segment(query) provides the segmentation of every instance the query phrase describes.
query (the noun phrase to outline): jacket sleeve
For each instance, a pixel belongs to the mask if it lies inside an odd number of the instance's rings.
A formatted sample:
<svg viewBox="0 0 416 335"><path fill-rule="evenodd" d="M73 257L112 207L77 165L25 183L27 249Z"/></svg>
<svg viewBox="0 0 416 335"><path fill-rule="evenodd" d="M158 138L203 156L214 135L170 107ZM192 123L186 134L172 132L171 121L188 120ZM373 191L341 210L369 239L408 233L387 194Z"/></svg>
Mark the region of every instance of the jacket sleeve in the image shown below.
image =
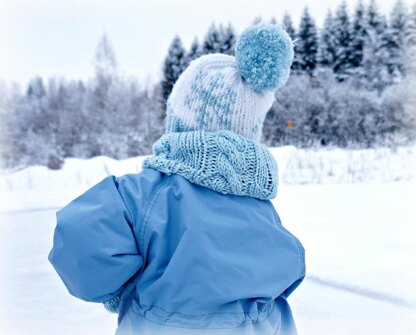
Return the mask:
<svg viewBox="0 0 416 335"><path fill-rule="evenodd" d="M133 232L133 222L128 209L119 191L118 179L113 176L108 176L57 212L57 223L54 234L53 247L48 258L71 294L86 301L103 302L114 298L123 290L123 286L134 274L138 272L143 264L143 259L139 253Z"/></svg>

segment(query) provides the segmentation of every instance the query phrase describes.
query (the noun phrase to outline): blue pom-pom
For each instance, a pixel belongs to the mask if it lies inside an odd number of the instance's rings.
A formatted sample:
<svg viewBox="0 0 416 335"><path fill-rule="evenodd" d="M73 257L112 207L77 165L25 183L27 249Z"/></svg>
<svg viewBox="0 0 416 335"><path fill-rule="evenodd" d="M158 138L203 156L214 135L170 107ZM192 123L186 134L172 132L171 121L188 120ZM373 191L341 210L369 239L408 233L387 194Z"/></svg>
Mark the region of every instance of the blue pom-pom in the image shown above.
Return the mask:
<svg viewBox="0 0 416 335"><path fill-rule="evenodd" d="M247 85L256 91L273 91L284 85L288 78L290 73L290 67L294 58L293 43L287 32L276 25L261 23L252 26L243 31L236 45L235 55L238 68Z"/></svg>

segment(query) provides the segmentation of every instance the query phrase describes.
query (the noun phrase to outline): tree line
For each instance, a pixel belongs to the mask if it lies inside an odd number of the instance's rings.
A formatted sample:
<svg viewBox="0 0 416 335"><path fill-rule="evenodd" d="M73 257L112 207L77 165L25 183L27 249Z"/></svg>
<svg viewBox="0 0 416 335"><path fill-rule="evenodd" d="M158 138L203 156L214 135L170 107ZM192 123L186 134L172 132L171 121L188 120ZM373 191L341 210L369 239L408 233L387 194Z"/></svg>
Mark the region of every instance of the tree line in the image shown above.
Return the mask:
<svg viewBox="0 0 416 335"><path fill-rule="evenodd" d="M262 141L271 146L292 144L301 147L319 146L364 147L407 144L414 140L415 104L412 92L416 75L416 5L410 10L399 0L388 16L381 13L375 1L365 4L360 1L352 12L343 1L334 12L328 11L322 27L318 27L308 8L304 9L297 28L287 12L280 21L274 18L270 22L282 25L294 41L295 53L291 76L287 84L276 92L276 100L266 117ZM196 37L189 48L185 48L180 36L174 36L162 66L162 79L157 83L145 86L133 76L127 77L120 74L114 50L108 38L104 35L98 44L94 61L95 75L87 81L50 78L46 84L41 77L32 79L24 93L16 87L0 87L0 155L3 167L13 167L42 164L58 169L64 157L88 158L99 155L123 158L150 153L152 144L164 131L165 104L175 82L192 60L204 54L215 53L233 54L238 34L230 22L226 25L212 23L201 42ZM253 23L261 22L262 18L256 18Z"/></svg>

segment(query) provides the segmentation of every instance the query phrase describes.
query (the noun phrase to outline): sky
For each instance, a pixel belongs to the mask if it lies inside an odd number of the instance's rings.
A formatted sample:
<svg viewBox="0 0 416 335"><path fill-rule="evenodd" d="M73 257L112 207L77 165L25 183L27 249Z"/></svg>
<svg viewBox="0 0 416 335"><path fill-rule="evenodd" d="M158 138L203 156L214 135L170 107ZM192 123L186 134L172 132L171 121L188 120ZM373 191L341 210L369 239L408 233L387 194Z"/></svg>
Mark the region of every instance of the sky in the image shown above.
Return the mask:
<svg viewBox="0 0 416 335"><path fill-rule="evenodd" d="M94 75L92 62L99 39L105 32L114 47L119 68L122 73L138 77L142 82L153 82L160 79L163 61L170 43L175 35L179 35L188 49L195 36L201 41L212 22L225 24L231 22L238 32L251 24L254 18L260 16L267 21L273 17L280 21L286 10L297 24L303 9L306 5L320 26L328 9L335 10L338 1L310 0L203 0L99 0L0 0L0 80L6 83L18 82L25 86L29 79L38 75L44 78L63 77L70 79L86 79ZM382 12L389 13L396 0L378 0L379 6ZM346 0L350 11L355 7L357 0ZM412 4L411 0L404 0L407 5Z"/></svg>

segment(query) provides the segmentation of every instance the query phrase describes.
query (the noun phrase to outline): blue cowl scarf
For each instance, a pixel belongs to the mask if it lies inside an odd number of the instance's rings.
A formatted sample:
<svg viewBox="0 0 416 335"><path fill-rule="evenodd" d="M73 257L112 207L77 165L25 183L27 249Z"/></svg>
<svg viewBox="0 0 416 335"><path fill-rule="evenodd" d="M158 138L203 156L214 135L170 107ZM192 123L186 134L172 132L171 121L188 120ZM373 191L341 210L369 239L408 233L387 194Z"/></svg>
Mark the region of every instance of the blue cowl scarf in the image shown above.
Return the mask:
<svg viewBox="0 0 416 335"><path fill-rule="evenodd" d="M164 134L153 146L154 154L143 161L143 168L152 168L168 174L175 173L184 177L191 182L225 194L231 194L243 196L248 196L260 199L271 199L276 196L278 183L277 164L267 148L258 142L248 139L231 131L225 130L212 132L202 131L173 132Z"/></svg>

